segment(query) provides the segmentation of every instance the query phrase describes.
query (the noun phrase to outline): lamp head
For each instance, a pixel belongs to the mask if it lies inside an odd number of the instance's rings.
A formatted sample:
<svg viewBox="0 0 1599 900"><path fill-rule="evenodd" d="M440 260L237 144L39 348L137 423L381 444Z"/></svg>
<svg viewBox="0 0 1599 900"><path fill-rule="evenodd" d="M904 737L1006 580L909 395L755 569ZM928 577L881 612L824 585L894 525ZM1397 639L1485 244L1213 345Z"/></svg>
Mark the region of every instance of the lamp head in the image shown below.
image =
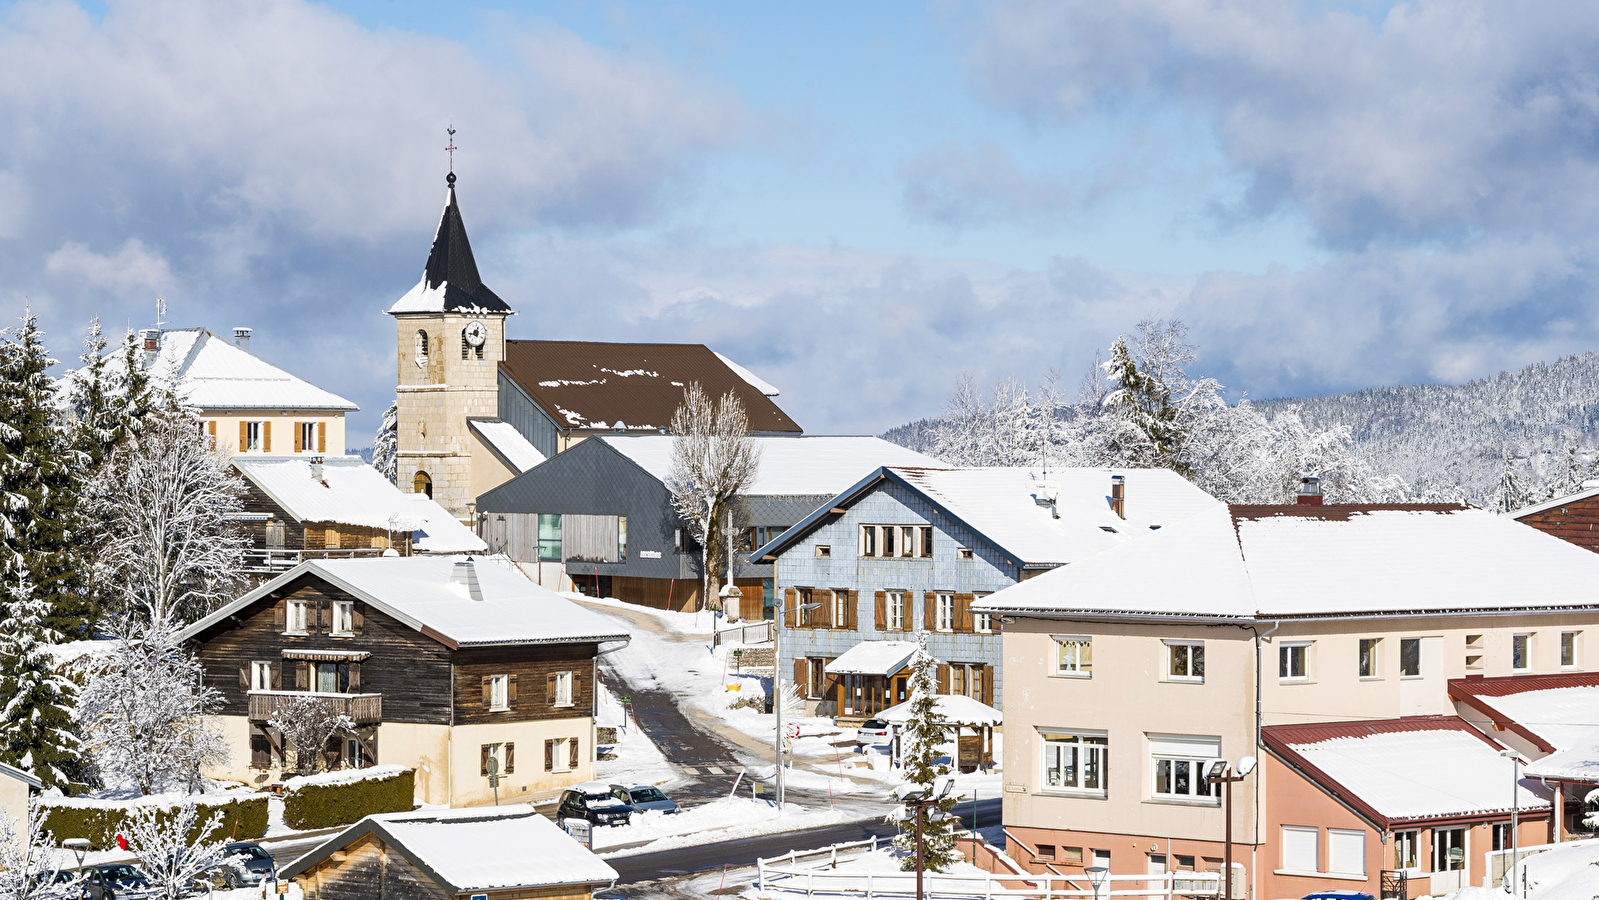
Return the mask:
<svg viewBox="0 0 1599 900"><path fill-rule="evenodd" d="M1240 758L1235 768L1236 774L1240 777L1247 776L1256 768L1258 761L1256 757L1247 755Z"/></svg>
<svg viewBox="0 0 1599 900"><path fill-rule="evenodd" d="M1090 881L1096 888L1102 886L1106 881L1110 873L1108 867L1100 866L1095 866L1084 869Z"/></svg>
<svg viewBox="0 0 1599 900"><path fill-rule="evenodd" d="M81 838L71 838L62 842L63 846L74 853L77 858L79 866L81 867L87 852L91 849L91 843L87 839Z"/></svg>
<svg viewBox="0 0 1599 900"><path fill-rule="evenodd" d="M1223 777L1227 774L1228 762L1224 759L1214 758L1205 761L1205 770L1207 780L1216 780Z"/></svg>

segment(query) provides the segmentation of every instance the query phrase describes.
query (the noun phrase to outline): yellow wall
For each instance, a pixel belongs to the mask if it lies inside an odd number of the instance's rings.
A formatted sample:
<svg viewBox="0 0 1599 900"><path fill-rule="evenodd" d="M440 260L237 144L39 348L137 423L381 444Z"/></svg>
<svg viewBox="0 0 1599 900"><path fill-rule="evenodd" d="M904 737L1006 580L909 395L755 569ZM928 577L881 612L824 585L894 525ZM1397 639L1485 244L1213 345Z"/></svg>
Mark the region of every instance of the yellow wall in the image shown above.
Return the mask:
<svg viewBox="0 0 1599 900"><path fill-rule="evenodd" d="M325 452L319 452L315 446L301 451L301 455L344 455L346 447L344 415L343 411L302 411L273 409L269 410L206 410L198 414L210 432L210 423L215 423L216 446L225 456L246 455L294 456L296 423L313 422L324 424L326 429ZM271 450L251 451L241 454L239 438L240 422L270 422Z"/></svg>

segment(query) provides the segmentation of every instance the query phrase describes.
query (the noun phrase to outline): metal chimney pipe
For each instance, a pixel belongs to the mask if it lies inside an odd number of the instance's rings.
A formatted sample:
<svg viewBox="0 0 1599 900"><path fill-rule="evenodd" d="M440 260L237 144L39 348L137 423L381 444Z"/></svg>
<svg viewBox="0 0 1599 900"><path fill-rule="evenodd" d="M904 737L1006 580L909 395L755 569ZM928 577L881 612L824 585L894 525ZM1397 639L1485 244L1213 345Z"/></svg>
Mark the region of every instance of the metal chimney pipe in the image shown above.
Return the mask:
<svg viewBox="0 0 1599 900"><path fill-rule="evenodd" d="M236 347L246 352L249 352L249 346L252 329L248 327L239 326L232 329Z"/></svg>

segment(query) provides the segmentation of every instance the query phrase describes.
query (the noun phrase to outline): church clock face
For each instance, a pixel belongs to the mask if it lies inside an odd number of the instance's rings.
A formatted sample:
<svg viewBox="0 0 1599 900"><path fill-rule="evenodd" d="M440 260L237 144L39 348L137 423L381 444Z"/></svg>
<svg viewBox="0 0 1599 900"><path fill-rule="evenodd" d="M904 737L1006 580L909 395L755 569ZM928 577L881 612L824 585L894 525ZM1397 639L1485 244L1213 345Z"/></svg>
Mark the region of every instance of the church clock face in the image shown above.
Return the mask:
<svg viewBox="0 0 1599 900"><path fill-rule="evenodd" d="M466 340L471 346L478 347L483 345L487 337L487 330L483 323L479 321L471 321L464 329L463 334Z"/></svg>

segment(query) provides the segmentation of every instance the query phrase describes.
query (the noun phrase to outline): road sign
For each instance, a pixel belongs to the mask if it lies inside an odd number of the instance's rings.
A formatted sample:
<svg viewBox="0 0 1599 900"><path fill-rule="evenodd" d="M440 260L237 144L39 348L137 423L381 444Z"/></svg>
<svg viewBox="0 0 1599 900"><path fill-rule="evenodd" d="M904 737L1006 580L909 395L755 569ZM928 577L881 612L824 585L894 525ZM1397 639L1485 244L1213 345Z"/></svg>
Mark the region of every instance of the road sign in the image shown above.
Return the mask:
<svg viewBox="0 0 1599 900"><path fill-rule="evenodd" d="M487 758L486 763L487 774L491 777L498 775L499 766L497 758L491 755Z"/></svg>
<svg viewBox="0 0 1599 900"><path fill-rule="evenodd" d="M500 781L500 776L497 774L490 774L488 778L491 788L497 788Z"/></svg>
<svg viewBox="0 0 1599 900"><path fill-rule="evenodd" d="M800 726L796 723L789 723L786 727L787 736L791 739L797 739L800 735Z"/></svg>

